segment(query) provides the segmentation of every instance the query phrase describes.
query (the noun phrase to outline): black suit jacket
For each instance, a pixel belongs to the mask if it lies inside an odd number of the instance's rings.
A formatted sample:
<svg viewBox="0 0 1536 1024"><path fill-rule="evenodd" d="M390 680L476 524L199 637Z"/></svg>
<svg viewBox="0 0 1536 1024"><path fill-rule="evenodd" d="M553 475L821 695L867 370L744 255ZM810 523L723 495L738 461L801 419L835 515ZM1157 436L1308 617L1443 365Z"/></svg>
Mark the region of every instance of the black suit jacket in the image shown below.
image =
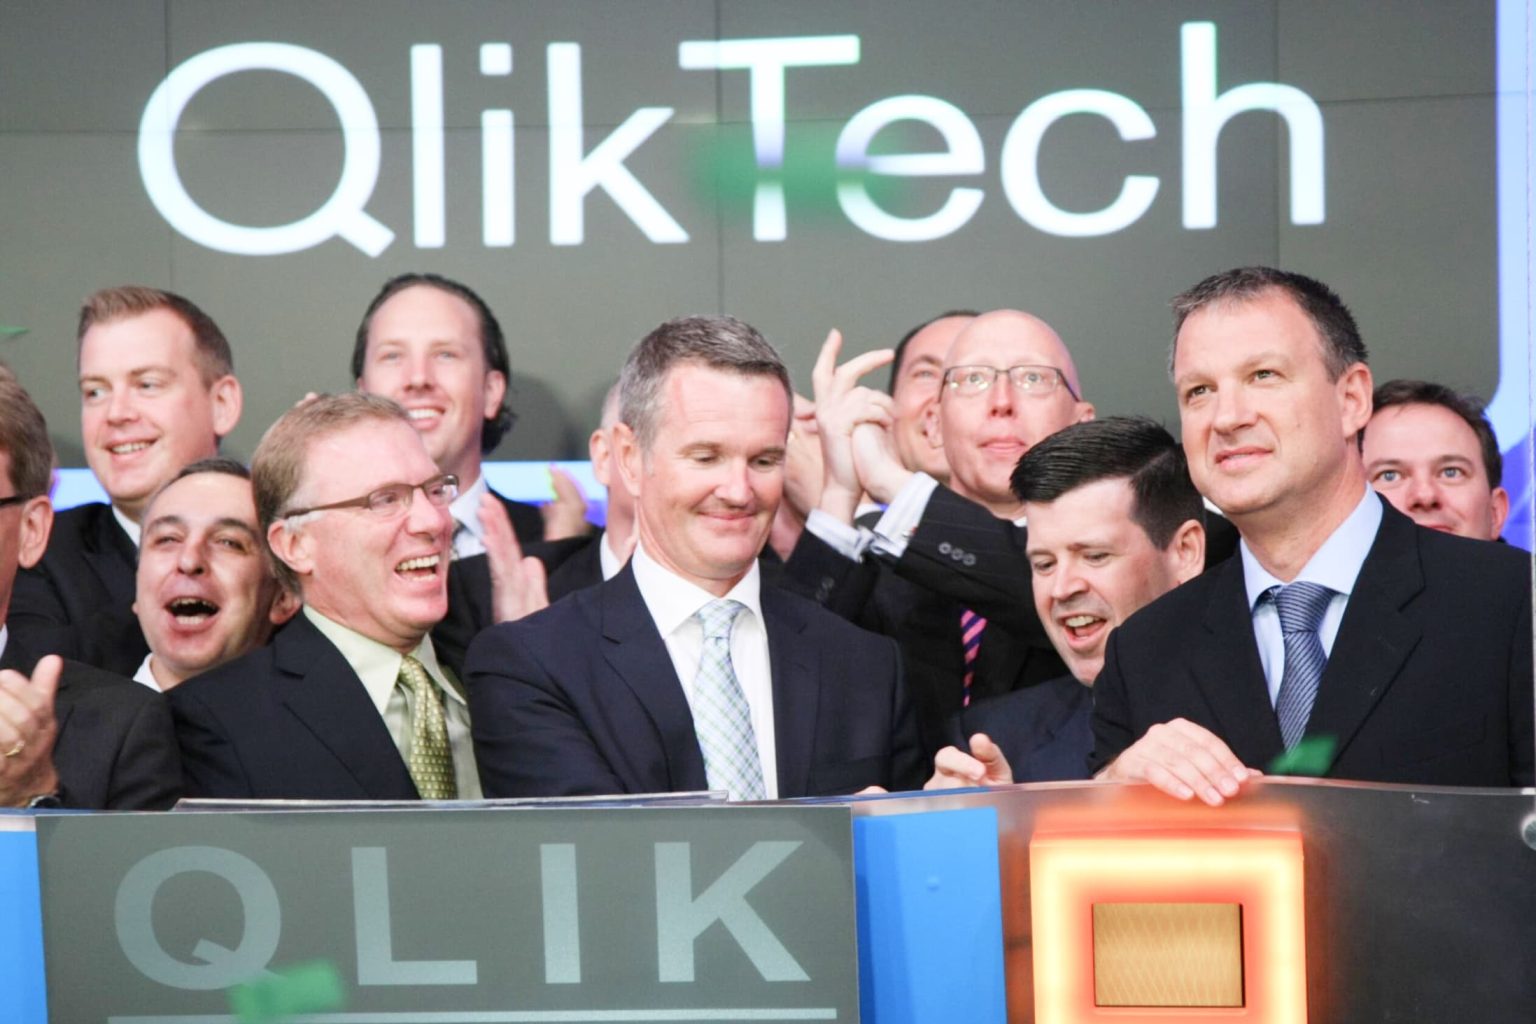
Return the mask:
<svg viewBox="0 0 1536 1024"><path fill-rule="evenodd" d="M965 751L970 735L985 733L999 746L1011 765L1014 782L1024 783L1089 779L1087 761L1092 745L1091 721L1093 702L1091 689L1069 675L971 705L961 712L956 746Z"/></svg>
<svg viewBox="0 0 1536 1024"><path fill-rule="evenodd" d="M696 791L709 788L686 695L629 566L612 580L579 592L534 616L486 630L470 650L467 680L478 764L486 797L504 797ZM850 793L872 784L900 790L921 784L920 756L894 644L861 631L794 595L766 585L760 594L770 650L779 790L781 798Z"/></svg>
<svg viewBox="0 0 1536 1024"><path fill-rule="evenodd" d="M467 649L478 633L494 622L489 565L485 555L453 560L448 577L449 608L446 616L432 631L432 639L440 662L462 678ZM590 543L586 536L551 542L543 542L543 517L538 507L506 498L493 490L492 494L500 501L507 512L520 546L526 555L538 558L551 575L572 555L581 551Z"/></svg>
<svg viewBox="0 0 1536 1024"><path fill-rule="evenodd" d="M411 800L419 795L390 733L362 683L340 652L301 612L276 634L271 644L185 682L169 692L189 797L262 799Z"/></svg>
<svg viewBox="0 0 1536 1024"><path fill-rule="evenodd" d="M68 808L128 810L166 809L181 796L180 764L170 713L163 696L148 687L78 662L65 661L55 700L56 735L52 759L61 784L61 801ZM0 660L0 668L31 674L37 660L12 635Z"/></svg>
<svg viewBox="0 0 1536 1024"><path fill-rule="evenodd" d="M6 621L15 637L19 637L28 651L57 654L131 677L149 651L133 610L137 549L116 520L108 503L91 503L57 513L46 552L36 567L18 572Z"/></svg>
<svg viewBox="0 0 1536 1024"><path fill-rule="evenodd" d="M1067 671L1035 615L1024 551L1024 531L992 515L988 510L938 487L902 557L893 564L870 558L856 564L806 530L784 568L796 590L862 627L896 639L911 686L923 749L927 758L953 740L951 720L962 708L964 667L960 621L963 609L970 608L989 619L978 652L972 688L973 702L1044 682Z"/></svg>
<svg viewBox="0 0 1536 1024"><path fill-rule="evenodd" d="M1307 736L1331 736L1338 744L1328 776L1362 781L1475 786L1533 785L1532 646L1529 556L1504 545L1468 540L1422 529L1383 501L1383 520L1349 600L1307 726ZM1095 683L1094 752L1089 765L1096 772L1158 722L1185 717L1220 736L1244 764L1263 769L1283 748L1278 721L1269 699L1246 597L1242 559L1235 558L1149 604L1110 635L1103 672Z"/></svg>

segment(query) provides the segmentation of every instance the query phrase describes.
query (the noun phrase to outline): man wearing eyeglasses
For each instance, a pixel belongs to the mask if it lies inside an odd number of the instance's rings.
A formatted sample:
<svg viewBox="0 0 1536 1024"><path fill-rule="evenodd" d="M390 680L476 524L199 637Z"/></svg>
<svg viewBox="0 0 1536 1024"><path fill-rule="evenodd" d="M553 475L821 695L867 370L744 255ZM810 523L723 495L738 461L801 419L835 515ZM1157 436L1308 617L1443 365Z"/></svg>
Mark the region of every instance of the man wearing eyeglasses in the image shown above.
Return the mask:
<svg viewBox="0 0 1536 1024"><path fill-rule="evenodd" d="M972 701L1060 676L1066 671L1032 609L1020 505L1009 480L1020 456L1033 444L1072 423L1091 419L1094 407L1083 399L1071 355L1055 331L1037 317L1009 309L976 316L955 338L944 358L939 399L930 413L930 432L942 445L951 472L948 486L903 465L892 438L890 397L856 383L861 376L891 360L889 350L866 353L838 366L841 337L829 337L815 370L816 398L828 476L821 503L808 522L809 539L789 559L788 573L836 612L897 639L913 686L924 747L930 755L944 744L948 718ZM853 527L855 505L862 491L889 507L871 532Z"/></svg>
<svg viewBox="0 0 1536 1024"><path fill-rule="evenodd" d="M480 788L469 732L468 708L458 681L440 666L428 633L447 611L446 581L452 525L448 507L458 493L455 477L440 473L403 409L390 399L364 394L325 396L288 412L264 435L251 467L259 521L267 537L277 573L303 597L303 611L265 647L187 682L170 692L190 796L281 799L477 799Z"/></svg>

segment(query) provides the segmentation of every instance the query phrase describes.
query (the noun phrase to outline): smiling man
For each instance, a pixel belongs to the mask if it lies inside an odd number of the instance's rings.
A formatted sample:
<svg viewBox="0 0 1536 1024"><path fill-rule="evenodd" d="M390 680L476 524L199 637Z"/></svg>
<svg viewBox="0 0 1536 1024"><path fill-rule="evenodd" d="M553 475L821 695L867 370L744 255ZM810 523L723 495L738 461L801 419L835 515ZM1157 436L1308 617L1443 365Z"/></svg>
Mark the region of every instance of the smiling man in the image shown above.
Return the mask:
<svg viewBox="0 0 1536 1024"><path fill-rule="evenodd" d="M1420 785L1530 786L1533 772L1530 561L1523 552L1420 528L1369 488L1356 436L1371 417L1372 380L1355 320L1336 294L1319 280L1271 268L1248 266L1212 276L1175 299L1175 337L1171 366L1191 475L1202 494L1225 513L1241 533L1239 556L1155 601L1111 634L1095 693L1093 766L1107 780L1149 782L1174 796L1219 805L1302 740L1316 740L1327 752L1317 767L1329 777Z"/></svg>
<svg viewBox="0 0 1536 1024"><path fill-rule="evenodd" d="M959 726L968 754L952 746L939 752L931 787L1085 779L1091 745L1092 686L1101 669L1110 634L1142 607L1203 571L1205 554L1204 507L1190 478L1182 449L1165 429L1148 419L1113 417L1072 425L1033 446L1018 463L1012 482L1029 520L1028 548L1035 610L1071 674L969 706L961 712Z"/></svg>
<svg viewBox="0 0 1536 1024"><path fill-rule="evenodd" d="M1393 380L1375 389L1372 418L1361 435L1362 451L1370 484L1399 510L1422 526L1480 540L1497 540L1509 510L1509 495L1501 485L1503 459L1496 438L1479 403L1439 384L1425 381Z"/></svg>
<svg viewBox="0 0 1536 1024"><path fill-rule="evenodd" d="M737 800L848 793L876 784L894 790L918 783L919 755L895 646L780 588L761 585L758 560L783 492L791 403L788 374L780 358L754 328L731 317L687 317L661 324L632 351L620 377L620 423L613 429L620 480L634 499L638 545L628 565L615 576L520 622L491 627L472 646L467 663L477 751L487 797L724 790Z"/></svg>
<svg viewBox="0 0 1536 1024"><path fill-rule="evenodd" d="M908 470L924 472L942 483L949 479L949 468L942 447L931 434L930 412L940 399L945 358L956 336L979 314L968 310L956 310L944 313L915 327L904 336L895 347L888 390L892 400L892 437L899 459Z"/></svg>
<svg viewBox="0 0 1536 1024"><path fill-rule="evenodd" d="M363 394L324 396L292 410L269 429L255 453L252 471L258 516L279 574L303 599L303 612L263 647L170 691L190 796L309 799L440 799L478 797L479 785L469 734L467 706L458 683L439 666L428 632L447 611L446 578L455 480L439 471L403 409L389 399Z"/></svg>
<svg viewBox="0 0 1536 1024"><path fill-rule="evenodd" d="M34 649L58 653L130 676L149 650L133 612L136 556L144 508L150 497L188 463L217 454L219 442L238 422L243 401L229 346L218 326L202 310L178 294L142 287L118 287L95 292L81 309L77 334L82 435L87 462L110 498L110 504L92 503L60 513L43 560L18 576L9 611L13 628Z"/></svg>
<svg viewBox="0 0 1536 1024"><path fill-rule="evenodd" d="M257 520L249 470L234 460L216 457L188 465L152 498L145 512L134 608L151 650L133 678L162 692L266 643L274 627L287 621L298 608L297 596L279 586Z"/></svg>

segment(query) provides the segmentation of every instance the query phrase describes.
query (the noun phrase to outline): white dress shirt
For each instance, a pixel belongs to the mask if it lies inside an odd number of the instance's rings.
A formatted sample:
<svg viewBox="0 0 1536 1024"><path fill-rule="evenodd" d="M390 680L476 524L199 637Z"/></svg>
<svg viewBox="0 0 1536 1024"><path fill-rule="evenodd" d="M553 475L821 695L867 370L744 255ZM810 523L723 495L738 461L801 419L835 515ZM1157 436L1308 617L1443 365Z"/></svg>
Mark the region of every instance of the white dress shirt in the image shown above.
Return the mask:
<svg viewBox="0 0 1536 1024"><path fill-rule="evenodd" d="M1244 539L1239 545L1247 597L1252 612L1255 635L1272 705L1277 701L1283 673L1284 641L1276 603L1259 600L1269 588L1289 582L1306 581L1322 585L1334 591L1318 630L1325 654L1330 654L1346 607L1365 559L1374 541L1383 517L1381 500L1368 486L1365 493L1354 510L1313 555L1292 581L1282 581L1262 567Z"/></svg>
<svg viewBox="0 0 1536 1024"><path fill-rule="evenodd" d="M146 656L132 677L133 681L140 683L158 692L162 692L162 688L152 671L151 663L152 653Z"/></svg>
<svg viewBox="0 0 1536 1024"><path fill-rule="evenodd" d="M766 799L778 799L778 789L771 667L767 635L761 611L759 565L754 558L745 576L724 597L746 606L733 623L730 646L732 665L747 701L762 768ZM632 559L635 578L645 604L662 637L691 710L695 701L694 686L703 653L703 629L695 614L716 596L660 566L639 544Z"/></svg>
<svg viewBox="0 0 1536 1024"><path fill-rule="evenodd" d="M396 685L403 659L399 652L334 621L305 604L303 612L322 634L337 647L362 682L371 700L383 719L402 759L408 761L413 737L411 712L414 698ZM439 664L429 635L411 653L421 664L442 693L448 737L454 763L458 799L480 799L482 795L471 735L468 707L463 694Z"/></svg>
<svg viewBox="0 0 1536 1024"><path fill-rule="evenodd" d="M599 558L601 575L604 581L611 579L621 571L625 563L613 550L610 543L612 535L610 531L604 530L599 539Z"/></svg>
<svg viewBox="0 0 1536 1024"><path fill-rule="evenodd" d="M449 512L455 522L455 528L452 539L453 558L466 558L485 553L483 526L479 517L480 499L490 491L485 476L482 472L473 483L464 488L449 506Z"/></svg>
<svg viewBox="0 0 1536 1024"><path fill-rule="evenodd" d="M116 521L128 536L136 548L140 546L142 529L141 524L131 519L113 504L111 510Z"/></svg>

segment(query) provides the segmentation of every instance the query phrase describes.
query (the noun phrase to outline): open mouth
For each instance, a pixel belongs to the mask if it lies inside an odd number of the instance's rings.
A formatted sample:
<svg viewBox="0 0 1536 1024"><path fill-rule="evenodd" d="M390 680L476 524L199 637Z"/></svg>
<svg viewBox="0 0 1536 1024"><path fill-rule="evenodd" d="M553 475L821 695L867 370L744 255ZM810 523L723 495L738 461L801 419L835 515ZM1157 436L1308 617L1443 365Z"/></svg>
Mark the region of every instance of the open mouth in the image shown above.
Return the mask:
<svg viewBox="0 0 1536 1024"><path fill-rule="evenodd" d="M415 425L428 425L441 419L443 415L443 410L428 407L407 408L407 417Z"/></svg>
<svg viewBox="0 0 1536 1024"><path fill-rule="evenodd" d="M397 564L394 571L405 578L414 580L429 579L436 575L442 559L438 553L433 555L420 556L404 560Z"/></svg>
<svg viewBox="0 0 1536 1024"><path fill-rule="evenodd" d="M1085 642L1091 640L1097 636L1107 624L1107 620L1101 617L1083 613L1065 617L1060 621L1069 638L1076 642Z"/></svg>
<svg viewBox="0 0 1536 1024"><path fill-rule="evenodd" d="M219 612L219 606L205 599L193 597L171 599L165 607L179 625L191 627L204 624Z"/></svg>
<svg viewBox="0 0 1536 1024"><path fill-rule="evenodd" d="M144 441L132 441L108 446L107 450L114 455L127 455L148 449L152 444L152 442Z"/></svg>

